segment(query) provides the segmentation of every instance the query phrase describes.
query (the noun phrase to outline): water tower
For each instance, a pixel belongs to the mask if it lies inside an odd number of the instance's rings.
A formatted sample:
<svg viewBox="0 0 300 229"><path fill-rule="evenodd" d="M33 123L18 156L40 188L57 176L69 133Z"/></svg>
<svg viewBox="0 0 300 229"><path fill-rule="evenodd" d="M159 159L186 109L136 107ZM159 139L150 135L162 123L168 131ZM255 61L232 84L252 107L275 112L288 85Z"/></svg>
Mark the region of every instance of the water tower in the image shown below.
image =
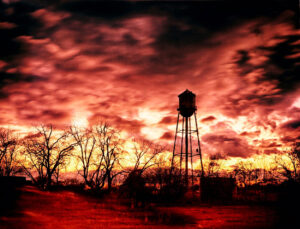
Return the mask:
<svg viewBox="0 0 300 229"><path fill-rule="evenodd" d="M189 162L191 166L190 170L192 177L192 184L193 182L193 159L198 157L200 159L201 169L201 174L203 177L204 173L202 159L197 121L196 114L197 107L196 106L196 95L189 90L185 90L184 92L179 95L178 94L179 100L178 116L177 120L175 136L173 151L172 164L172 170L179 158L180 175L182 172L183 164L185 169L184 175L186 184L188 185L189 173ZM181 135L180 143L180 147L176 147L176 141L179 135ZM182 126L181 130L178 129L180 120L181 119ZM193 130L192 123L192 116L194 116L194 128ZM192 133L196 133L197 138L193 138ZM196 149L194 152L192 147L196 145ZM185 150L183 149L185 145Z"/></svg>

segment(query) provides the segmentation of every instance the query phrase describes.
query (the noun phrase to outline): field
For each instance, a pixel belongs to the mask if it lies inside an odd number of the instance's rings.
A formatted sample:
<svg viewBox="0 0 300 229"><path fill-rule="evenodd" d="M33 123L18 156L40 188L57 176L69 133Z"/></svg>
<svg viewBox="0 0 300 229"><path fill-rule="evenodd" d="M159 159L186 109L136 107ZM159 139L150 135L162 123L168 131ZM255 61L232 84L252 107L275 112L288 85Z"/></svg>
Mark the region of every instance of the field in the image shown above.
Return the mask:
<svg viewBox="0 0 300 229"><path fill-rule="evenodd" d="M76 193L72 191L41 191L34 187L30 186L24 186L22 190L21 194L17 202L17 206L13 213L0 217L0 224L1 228L43 228L47 229L54 228L137 228L273 228L276 224L276 212L274 208L265 206L229 205L212 205L186 206L152 206L145 209L135 209L120 203L117 197L105 198L96 198Z"/></svg>

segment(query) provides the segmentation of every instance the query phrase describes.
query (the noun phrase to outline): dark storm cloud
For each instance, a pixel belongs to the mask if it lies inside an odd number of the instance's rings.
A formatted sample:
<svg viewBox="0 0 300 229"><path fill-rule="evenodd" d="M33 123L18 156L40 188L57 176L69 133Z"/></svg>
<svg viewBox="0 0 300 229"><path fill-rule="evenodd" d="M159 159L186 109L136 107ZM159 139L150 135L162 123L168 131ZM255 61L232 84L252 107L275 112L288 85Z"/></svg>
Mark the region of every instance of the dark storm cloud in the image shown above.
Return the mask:
<svg viewBox="0 0 300 229"><path fill-rule="evenodd" d="M255 18L263 17L267 20L271 20L287 9L294 11L297 11L297 1L287 3L286 1L260 1L259 3L254 1L199 1L200 2L195 1L186 3L182 2L170 5L169 3L153 5L158 11L168 15L170 19L169 22L164 31L155 42L157 49L161 51L161 56L166 58L171 57L163 54L171 52L172 54L172 60L174 60L174 55L181 55L186 52L191 51L196 47L203 46L214 46L219 44L211 40L215 34L223 30L225 31L233 27ZM293 19L296 23L297 18L293 17ZM257 32L254 28L254 33ZM173 61L168 62L173 64Z"/></svg>
<svg viewBox="0 0 300 229"><path fill-rule="evenodd" d="M18 2L8 5L1 2L0 3L0 61L3 61L4 64L2 68L0 66L0 99L3 99L9 96L9 92L5 90L5 87L11 85L21 83L28 83L42 79L38 76L34 75L34 73L30 74L23 74L16 71L16 67L20 64L19 61L23 55L26 55L27 49L23 42L18 39L19 36L29 36L35 33L36 29L38 29L41 25L38 21L33 18L30 14L38 8L34 4L30 4L22 2Z"/></svg>
<svg viewBox="0 0 300 229"><path fill-rule="evenodd" d="M31 13L39 8L35 5L22 2L18 2L8 5L0 2L0 22L11 23L15 25L13 28L0 28L0 59L5 60L11 61L15 60L16 55L20 55L26 51L26 47L23 46L21 42L16 39L19 35L32 35L40 25L38 21L31 17L30 13Z"/></svg>
<svg viewBox="0 0 300 229"><path fill-rule="evenodd" d="M167 140L171 140L175 137L174 136L172 132L165 132L160 138L160 139Z"/></svg>
<svg viewBox="0 0 300 229"><path fill-rule="evenodd" d="M287 129L292 129L290 130L298 129L300 126L300 119L295 119L297 120L293 120L283 123L281 127Z"/></svg>
<svg viewBox="0 0 300 229"><path fill-rule="evenodd" d="M266 80L278 80L278 87L282 93L293 91L299 87L300 79L299 77L300 73L300 66L299 64L300 60L300 56L294 54L299 54L300 44L296 44L294 43L300 40L300 35L294 35L290 36L279 37L285 40L274 47L267 48L268 51L270 51L269 60L266 64L266 68L270 67L269 68L266 74ZM272 67L274 68L276 65L276 70L273 70Z"/></svg>
<svg viewBox="0 0 300 229"><path fill-rule="evenodd" d="M177 117L173 116L167 116L163 118L159 123L160 124L175 124L177 120Z"/></svg>
<svg viewBox="0 0 300 229"><path fill-rule="evenodd" d="M147 8L146 7L142 7L134 2L118 1L101 1L85 0L83 1L68 1L61 3L63 4L58 4L58 8L64 10L71 12L80 16L96 17L108 20L112 20L121 19L128 16L136 14L140 12L145 12Z"/></svg>
<svg viewBox="0 0 300 229"><path fill-rule="evenodd" d="M10 93L5 91L5 87L13 84L22 83L30 83L30 82L42 80L42 78L38 76L13 73L1 72L0 70L0 99L6 98Z"/></svg>
<svg viewBox="0 0 300 229"><path fill-rule="evenodd" d="M138 120L132 119L134 120L128 120L121 117L116 114L96 113L91 117L89 118L89 122L93 124L98 124L102 122L107 122L111 125L119 129L120 130L124 130L131 134L139 134L141 130L142 127L145 127L145 124L142 122Z"/></svg>
<svg viewBox="0 0 300 229"><path fill-rule="evenodd" d="M258 105L267 108L264 112L272 112L268 107L276 106L283 101L288 93L296 92L300 84L300 78L298 77L300 73L300 67L299 63L300 59L299 53L300 47L299 43L300 35L295 34L287 36L273 37L278 40L274 45L267 44L264 46L257 46L248 50L238 50L234 58L237 67L236 71L240 77L244 78L245 82L249 81L249 84L244 85L248 88L242 93L238 93L243 87L238 88L229 96L227 101L223 108L228 115L235 116L244 115L257 107Z"/></svg>
<svg viewBox="0 0 300 229"><path fill-rule="evenodd" d="M24 112L24 109L20 109L18 114L20 119L23 119L24 122L33 123L37 121L35 120L40 120L45 124L50 124L54 121L52 120L59 121L60 119L64 119L68 117L69 117L68 113L62 111L54 110L34 110L31 112Z"/></svg>
<svg viewBox="0 0 300 229"><path fill-rule="evenodd" d="M300 56L296 54L298 54L300 49L300 44L295 43L300 40L300 35L292 35L288 36L278 37L278 39L282 39L283 41L271 47L257 47L257 50L252 50L250 51L255 52L260 49L262 50L266 50L266 61L260 64L256 65L249 63L251 59L249 55L249 51L245 50L239 50L237 54L237 60L236 62L240 70L240 75L245 76L251 72L261 68L265 69L265 73L262 78L258 79L257 82L258 84L265 81L276 81L276 86L279 90L277 94L287 93L293 91L298 88L300 82L300 78L298 77L300 73L300 64L299 66ZM266 98L268 99L261 98L259 101L263 103L271 104L279 100L275 98Z"/></svg>
<svg viewBox="0 0 300 229"><path fill-rule="evenodd" d="M210 122L215 120L217 119L213 116L208 116L206 117L202 119L201 118L201 122L205 123L206 122Z"/></svg>
<svg viewBox="0 0 300 229"><path fill-rule="evenodd" d="M205 147L209 147L210 148L209 152L218 153L220 153L226 156L231 157L248 157L255 153L256 151L248 144L247 140L240 137L234 132L232 131L228 131L225 133L210 133L203 136L202 137L202 142L205 142Z"/></svg>
<svg viewBox="0 0 300 229"><path fill-rule="evenodd" d="M211 37L217 32L243 23L248 20L259 17L273 18L277 16L285 10L297 10L297 1L286 1L282 0L272 1L242 1L194 1L184 2L180 1L176 2L144 1L102 1L88 0L80 1L66 1L58 4L58 8L72 13L74 17L94 17L108 20L112 23L125 18L143 15L159 16L161 17L166 16L170 19L164 31L155 42L158 49L162 48L162 53L171 47L175 47L180 50L182 48L192 48ZM207 40L205 44L214 45ZM294 17L295 22L298 20Z"/></svg>
<svg viewBox="0 0 300 229"><path fill-rule="evenodd" d="M300 136L293 137L289 136L286 136L280 139L280 141L285 145L290 145L292 142L292 144L296 142L298 141L296 140L300 140Z"/></svg>

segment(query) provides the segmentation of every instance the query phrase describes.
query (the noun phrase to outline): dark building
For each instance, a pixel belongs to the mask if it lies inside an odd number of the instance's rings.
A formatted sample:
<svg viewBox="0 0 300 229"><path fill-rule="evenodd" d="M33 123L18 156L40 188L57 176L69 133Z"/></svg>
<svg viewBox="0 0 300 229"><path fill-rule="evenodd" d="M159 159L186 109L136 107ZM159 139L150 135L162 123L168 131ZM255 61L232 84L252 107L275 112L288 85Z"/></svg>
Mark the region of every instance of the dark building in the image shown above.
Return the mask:
<svg viewBox="0 0 300 229"><path fill-rule="evenodd" d="M235 179L233 178L217 177L201 177L200 185L201 189L201 200L206 201L228 201L232 200L233 194L233 192L236 186L235 183Z"/></svg>

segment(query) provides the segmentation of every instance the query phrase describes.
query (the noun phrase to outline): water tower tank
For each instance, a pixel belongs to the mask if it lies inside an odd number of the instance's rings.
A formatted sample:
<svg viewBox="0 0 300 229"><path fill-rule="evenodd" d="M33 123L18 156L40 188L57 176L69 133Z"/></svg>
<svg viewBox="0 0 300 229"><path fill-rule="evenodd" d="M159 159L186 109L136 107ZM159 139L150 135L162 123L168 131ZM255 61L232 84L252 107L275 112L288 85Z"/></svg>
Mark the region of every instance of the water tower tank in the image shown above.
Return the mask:
<svg viewBox="0 0 300 229"><path fill-rule="evenodd" d="M184 117L189 117L194 114L194 113L196 110L195 94L188 90L185 90L184 92L179 95L178 94L179 100L179 106L178 110L179 110L181 115Z"/></svg>

